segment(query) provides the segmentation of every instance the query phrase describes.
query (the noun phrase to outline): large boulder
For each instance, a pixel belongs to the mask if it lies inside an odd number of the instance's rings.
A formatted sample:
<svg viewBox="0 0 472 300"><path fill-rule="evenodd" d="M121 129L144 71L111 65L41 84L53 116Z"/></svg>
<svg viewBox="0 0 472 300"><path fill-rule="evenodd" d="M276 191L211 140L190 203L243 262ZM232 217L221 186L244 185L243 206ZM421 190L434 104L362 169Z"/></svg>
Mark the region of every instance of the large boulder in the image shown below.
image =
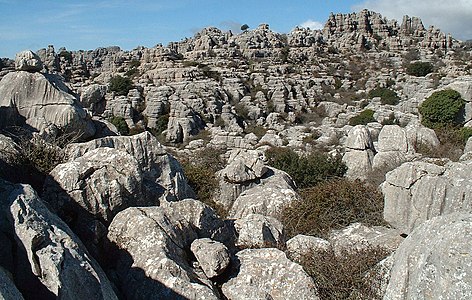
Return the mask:
<svg viewBox="0 0 472 300"><path fill-rule="evenodd" d="M49 299L53 297L59 299L117 299L112 287L105 274L97 263L91 257L81 242L63 221L49 211L33 189L29 185L13 184L0 180L0 229L10 228L5 234L14 237L15 246L11 248L13 253L15 278L17 286L26 298L35 299ZM2 247L8 246L2 243Z"/></svg>
<svg viewBox="0 0 472 300"><path fill-rule="evenodd" d="M382 191L385 197L384 214L384 219L394 227L405 233L409 233L416 227L427 220L437 216L443 215L455 212L472 212L472 183L470 175L470 169L472 166L472 161L468 161L449 163L444 166L440 166L435 164L419 161L413 162L408 162L403 164L386 175L386 180L382 185Z"/></svg>
<svg viewBox="0 0 472 300"><path fill-rule="evenodd" d="M228 248L222 243L213 240L208 238L203 238L201 239L197 239L193 241L190 248L192 252L195 256L200 266L205 274L208 278L212 278L217 276L224 272L228 266L230 262L230 258Z"/></svg>
<svg viewBox="0 0 472 300"><path fill-rule="evenodd" d="M16 54L15 63L15 69L19 71L40 72L43 68L43 64L39 56L30 50L26 50Z"/></svg>
<svg viewBox="0 0 472 300"><path fill-rule="evenodd" d="M424 223L416 228L400 246L393 256L393 265L390 275L390 281L387 287L384 299L470 299L472 295L472 258L471 254L472 242L470 235L472 231L472 215L467 213L455 213L437 217Z"/></svg>
<svg viewBox="0 0 472 300"><path fill-rule="evenodd" d="M264 162L264 157L263 153L255 150L236 150L232 151L228 160L227 165L220 173L227 182L232 183L242 183L260 178L266 173L268 169Z"/></svg>
<svg viewBox="0 0 472 300"><path fill-rule="evenodd" d="M287 251L286 249L287 256L291 259L295 261L301 261L305 256L313 253L322 252L326 252L330 250L331 246L329 242L323 239L313 236L303 235L299 234L292 238L286 242Z"/></svg>
<svg viewBox="0 0 472 300"><path fill-rule="evenodd" d="M235 220L234 225L237 235L236 246L243 248L279 248L281 249L285 247L285 238L284 229L282 223L275 218L256 214L250 214L242 218Z"/></svg>
<svg viewBox="0 0 472 300"><path fill-rule="evenodd" d="M264 249L247 249L237 253L237 258L239 265L239 272L235 273L229 281L223 284L222 289L223 294L229 299L233 300L244 299L271 299L275 300L290 299L319 299L316 293L315 283L311 277L307 275L301 266L291 261L286 257L285 253L277 249L266 248Z"/></svg>
<svg viewBox="0 0 472 300"><path fill-rule="evenodd" d="M95 128L87 113L78 103L78 99L64 83L60 77L50 74L32 73L24 71L7 73L0 82L0 110L2 113L2 118L0 121L0 127L15 125L27 125L41 131L52 125L56 126L66 132L73 133L82 138L87 138L93 136L95 132Z"/></svg>
<svg viewBox="0 0 472 300"><path fill-rule="evenodd" d="M195 197L193 191L188 184L186 180L181 166L175 158L166 152L164 148L150 132L144 132L139 134L131 136L115 136L96 139L89 142L83 143L70 144L67 149L70 158L75 159L83 155L88 152L98 148L112 148L126 152L136 159L143 176L144 191L148 198L163 199L170 201Z"/></svg>
<svg viewBox="0 0 472 300"><path fill-rule="evenodd" d="M368 173L372 170L372 166L375 153L375 150L369 129L363 125L357 125L350 130L345 142L346 152L343 157L343 161L346 165L348 169L346 173L346 177L353 179L364 179L367 173Z"/></svg>
<svg viewBox="0 0 472 300"><path fill-rule="evenodd" d="M217 218L213 211L199 201L193 200L175 201L159 207L137 207L129 208L119 213L113 220L109 228L108 237L115 249L110 250L115 262L113 269L116 275L116 283L121 289L127 299L218 299L217 293L209 279L191 265L191 258L188 254L190 250L191 243L198 238L211 238L217 240L218 233L224 226L223 222Z"/></svg>

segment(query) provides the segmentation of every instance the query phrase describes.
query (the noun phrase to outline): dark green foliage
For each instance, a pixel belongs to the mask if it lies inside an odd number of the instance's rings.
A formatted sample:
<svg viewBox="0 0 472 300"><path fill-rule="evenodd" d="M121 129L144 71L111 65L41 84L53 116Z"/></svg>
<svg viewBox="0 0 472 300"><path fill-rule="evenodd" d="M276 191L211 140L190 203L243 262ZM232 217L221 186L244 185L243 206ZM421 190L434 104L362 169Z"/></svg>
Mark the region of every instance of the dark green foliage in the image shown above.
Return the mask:
<svg viewBox="0 0 472 300"><path fill-rule="evenodd" d="M428 62L415 62L408 65L407 66L406 73L413 76L419 77L423 77L430 73L434 72L434 68L432 64Z"/></svg>
<svg viewBox="0 0 472 300"><path fill-rule="evenodd" d="M461 97L460 93L451 89L444 90L435 92L422 103L418 108L422 118L422 124L431 128L439 128L439 127L459 125L461 122L461 118L464 111L465 102Z"/></svg>
<svg viewBox="0 0 472 300"><path fill-rule="evenodd" d="M71 62L72 62L73 56L72 58L72 54L71 52L66 50L62 50L58 55L60 57L64 58L66 61Z"/></svg>
<svg viewBox="0 0 472 300"><path fill-rule="evenodd" d="M383 225L383 195L375 188L364 184L360 181L351 181L344 179L338 179L321 183L314 187L300 191L302 199L291 203L282 212L281 220L287 232L288 236L294 236L298 234L312 235L326 238L331 230L344 228L350 224L357 222L361 222L367 225Z"/></svg>
<svg viewBox="0 0 472 300"><path fill-rule="evenodd" d="M349 120L349 124L353 126L360 125L365 125L371 122L376 122L375 118L373 117L374 111L370 109L367 109L363 111L358 115L353 117Z"/></svg>
<svg viewBox="0 0 472 300"><path fill-rule="evenodd" d="M121 135L128 135L129 133L129 128L124 118L119 116L113 116L109 118L109 122L113 124Z"/></svg>
<svg viewBox="0 0 472 300"><path fill-rule="evenodd" d="M123 77L119 75L112 77L109 84L109 89L114 92L118 95L127 95L129 91L133 86L132 80L127 77Z"/></svg>
<svg viewBox="0 0 472 300"><path fill-rule="evenodd" d="M371 90L368 94L370 98L379 97L381 98L381 104L384 105L394 105L398 104L400 99L398 96L396 92L388 88L378 87L375 89Z"/></svg>
<svg viewBox="0 0 472 300"><path fill-rule="evenodd" d="M309 154L301 156L294 151L288 148L275 147L267 150L265 154L268 160L269 165L273 167L284 171L288 173L296 183L298 188L303 188L312 187L321 182L331 178L343 176L347 169L340 157L333 157L321 152L315 151Z"/></svg>
<svg viewBox="0 0 472 300"><path fill-rule="evenodd" d="M243 31L247 31L249 28L250 27L246 24L243 24L240 29Z"/></svg>
<svg viewBox="0 0 472 300"><path fill-rule="evenodd" d="M165 114L167 115L163 115L158 118L156 123L156 127L155 129L157 134L159 135L168 128L169 114Z"/></svg>
<svg viewBox="0 0 472 300"><path fill-rule="evenodd" d="M314 278L317 286L318 295L321 300L358 299L382 299L382 295L377 292L381 290L382 285L388 284L385 274L378 274L369 272L379 262L391 253L382 247L375 247L370 245L366 245L362 247L353 247L345 249L341 249L339 253L335 253L332 249L309 252L298 261L304 268L307 273Z"/></svg>
<svg viewBox="0 0 472 300"><path fill-rule="evenodd" d="M220 217L224 217L226 214L222 207L216 204L213 199L215 191L218 187L218 181L216 177L216 172L224 168L225 164L221 157L223 151L212 148L207 148L204 150L198 151L192 159L186 158L182 159L182 165L189 184L195 192L199 200L208 205L214 208Z"/></svg>

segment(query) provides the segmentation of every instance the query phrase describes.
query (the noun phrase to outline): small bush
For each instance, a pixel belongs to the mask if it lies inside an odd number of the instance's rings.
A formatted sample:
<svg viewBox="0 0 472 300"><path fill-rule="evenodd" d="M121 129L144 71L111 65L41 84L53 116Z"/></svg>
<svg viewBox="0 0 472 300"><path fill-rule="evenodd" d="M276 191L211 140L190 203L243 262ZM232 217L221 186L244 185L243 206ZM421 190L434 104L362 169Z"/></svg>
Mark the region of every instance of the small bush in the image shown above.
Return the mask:
<svg viewBox="0 0 472 300"><path fill-rule="evenodd" d="M421 144L414 145L416 152L420 153L428 157L437 158L447 158L453 161L457 161L463 153L463 150L468 138L472 135L472 129L467 127L459 128L452 126L445 126L443 127L435 128L436 134L440 142L439 146L434 148Z"/></svg>
<svg viewBox="0 0 472 300"><path fill-rule="evenodd" d="M434 72L434 68L432 64L428 62L415 62L408 65L407 64L406 72L407 74L418 77L423 77L430 73Z"/></svg>
<svg viewBox="0 0 472 300"><path fill-rule="evenodd" d="M301 156L294 151L288 148L275 147L269 149L265 152L269 165L273 167L284 171L288 173L296 183L298 188L303 188L312 187L321 182L333 178L343 176L347 169L340 157L332 157L324 153L316 151L306 155Z"/></svg>
<svg viewBox="0 0 472 300"><path fill-rule="evenodd" d="M298 261L304 268L307 273L315 279L319 300L360 299L381 299L382 295L379 295L380 288L386 283L383 276L369 276L369 273L376 265L379 262L390 254L388 251L380 247L367 246L360 248L353 247L349 249L344 249L336 255L333 250L330 250L308 253Z"/></svg>
<svg viewBox="0 0 472 300"><path fill-rule="evenodd" d="M110 91L114 91L117 95L127 95L129 91L133 86L132 80L127 77L123 77L119 75L116 76L112 77L110 81L109 86Z"/></svg>
<svg viewBox="0 0 472 300"><path fill-rule="evenodd" d="M282 212L281 219L287 232L288 236L294 236L298 234L312 235L326 238L329 232L334 229L340 229L345 227L352 223L359 222L369 225L383 225L383 196L376 188L366 185L359 181L351 181L344 179L338 179L321 183L312 188L300 190L301 200L292 202L289 206L285 207Z"/></svg>
<svg viewBox="0 0 472 300"><path fill-rule="evenodd" d="M223 160L220 158L223 151L212 148L207 148L197 152L192 159L186 158L182 160L182 165L189 184L195 192L198 199L204 203L214 208L217 213L220 217L225 217L226 213L222 208L222 207L216 204L213 199L215 191L218 187L218 182L216 176L216 172L224 168L225 164Z"/></svg>
<svg viewBox="0 0 472 300"><path fill-rule="evenodd" d="M391 90L392 89L379 87L375 89L374 89L369 92L369 96L370 98L379 97L381 98L381 104L384 105L396 105L398 104L400 99L395 91Z"/></svg>
<svg viewBox="0 0 472 300"><path fill-rule="evenodd" d="M373 117L374 111L370 109L365 109L358 115L353 117L349 120L349 124L353 126L360 125L365 125L371 122L376 122L375 118Z"/></svg>
<svg viewBox="0 0 472 300"><path fill-rule="evenodd" d="M129 128L124 118L119 116L113 116L109 118L109 122L113 124L121 135L129 135Z"/></svg>
<svg viewBox="0 0 472 300"><path fill-rule="evenodd" d="M422 124L427 127L434 128L459 125L460 124L462 115L464 111L465 102L461 97L460 93L451 89L444 90L435 92L422 103L418 108L422 118Z"/></svg>

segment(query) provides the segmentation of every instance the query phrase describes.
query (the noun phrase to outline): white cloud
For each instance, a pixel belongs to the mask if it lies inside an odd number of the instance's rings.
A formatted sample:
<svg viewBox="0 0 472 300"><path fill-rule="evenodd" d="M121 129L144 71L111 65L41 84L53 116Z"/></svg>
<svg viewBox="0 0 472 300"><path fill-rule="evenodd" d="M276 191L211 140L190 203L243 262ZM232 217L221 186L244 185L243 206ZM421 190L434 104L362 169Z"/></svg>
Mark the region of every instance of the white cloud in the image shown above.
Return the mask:
<svg viewBox="0 0 472 300"><path fill-rule="evenodd" d="M426 28L432 25L447 33L451 33L455 37L461 39L472 39L472 0L455 0L453 1L439 0L365 0L359 4L352 7L353 11L359 11L365 8L378 12L390 19L395 19L401 22L403 15L416 16L421 18Z"/></svg>
<svg viewBox="0 0 472 300"><path fill-rule="evenodd" d="M321 22L315 21L310 19L306 21L299 25L300 27L309 28L313 30L318 30L323 28L324 26Z"/></svg>

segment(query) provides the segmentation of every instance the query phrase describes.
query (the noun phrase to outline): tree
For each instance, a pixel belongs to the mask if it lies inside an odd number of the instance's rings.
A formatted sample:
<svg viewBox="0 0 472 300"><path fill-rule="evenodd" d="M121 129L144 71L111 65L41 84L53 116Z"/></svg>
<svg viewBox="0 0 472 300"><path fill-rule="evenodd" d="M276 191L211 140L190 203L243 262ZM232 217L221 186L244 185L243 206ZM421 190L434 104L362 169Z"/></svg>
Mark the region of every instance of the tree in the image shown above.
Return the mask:
<svg viewBox="0 0 472 300"><path fill-rule="evenodd" d="M459 125L461 122L461 118L464 111L465 102L462 98L460 93L451 89L448 89L435 92L422 103L419 107L419 111L422 117L422 124L428 127L436 128Z"/></svg>
<svg viewBox="0 0 472 300"><path fill-rule="evenodd" d="M247 31L249 28L250 27L246 24L244 24L241 26L241 30L243 31Z"/></svg>

